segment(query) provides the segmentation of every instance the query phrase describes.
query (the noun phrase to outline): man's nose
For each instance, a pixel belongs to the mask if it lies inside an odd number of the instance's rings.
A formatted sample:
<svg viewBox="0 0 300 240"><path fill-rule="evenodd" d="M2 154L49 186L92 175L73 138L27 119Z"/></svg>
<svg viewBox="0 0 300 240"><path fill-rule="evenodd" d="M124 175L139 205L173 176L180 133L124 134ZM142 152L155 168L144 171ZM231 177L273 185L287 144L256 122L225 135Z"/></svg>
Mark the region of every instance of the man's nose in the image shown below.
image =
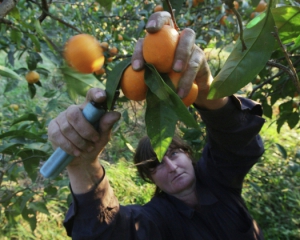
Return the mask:
<svg viewBox="0 0 300 240"><path fill-rule="evenodd" d="M164 156L164 160L163 158L166 168L167 166L168 171L171 172L175 171L177 169L177 165L170 159L168 158L170 157Z"/></svg>

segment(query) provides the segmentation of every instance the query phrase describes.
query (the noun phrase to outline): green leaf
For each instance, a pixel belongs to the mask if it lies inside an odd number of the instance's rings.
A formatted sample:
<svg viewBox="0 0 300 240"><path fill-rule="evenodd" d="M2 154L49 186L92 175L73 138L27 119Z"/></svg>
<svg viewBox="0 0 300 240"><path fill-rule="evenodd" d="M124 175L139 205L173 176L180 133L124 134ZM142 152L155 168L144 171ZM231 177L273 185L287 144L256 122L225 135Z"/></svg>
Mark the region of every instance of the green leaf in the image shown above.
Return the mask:
<svg viewBox="0 0 300 240"><path fill-rule="evenodd" d="M284 147L281 145L277 143L275 143L275 145L281 154L284 159L287 159L287 153Z"/></svg>
<svg viewBox="0 0 300 240"><path fill-rule="evenodd" d="M22 35L23 35L22 32L19 31L14 29L11 29L11 39L15 44L16 42L18 49L21 45L21 43Z"/></svg>
<svg viewBox="0 0 300 240"><path fill-rule="evenodd" d="M184 2L185 4L185 0L171 0L169 1L170 3L173 10L174 8L175 12L175 16L178 16L183 4ZM167 1L163 1L163 6L164 10L170 12L170 10L168 6Z"/></svg>
<svg viewBox="0 0 300 240"><path fill-rule="evenodd" d="M31 98L31 99L34 98L34 97L36 93L36 88L34 84L28 83L28 91Z"/></svg>
<svg viewBox="0 0 300 240"><path fill-rule="evenodd" d="M112 1L110 0L96 0L98 3L108 11L110 11L112 6Z"/></svg>
<svg viewBox="0 0 300 240"><path fill-rule="evenodd" d="M37 115L33 113L29 113L25 114L18 118L13 121L12 124L13 125L20 122L25 121L33 121L38 122Z"/></svg>
<svg viewBox="0 0 300 240"><path fill-rule="evenodd" d="M173 110L166 101L168 101L168 99L164 101L160 100L155 94L148 90L147 95L147 106L145 116L145 121L147 130L147 134L150 138L151 144L156 154L159 161L161 161L171 142L174 135L175 129L176 124L178 120L177 116Z"/></svg>
<svg viewBox="0 0 300 240"><path fill-rule="evenodd" d="M41 152L32 150L30 149L23 149L17 154L20 158L21 157L25 170L32 181L35 182L36 179L38 175L38 169L40 162L41 157L45 156L43 155L45 154L41 155L40 156Z"/></svg>
<svg viewBox="0 0 300 240"><path fill-rule="evenodd" d="M30 226L32 231L34 231L36 228L37 222L36 215L36 211L33 211L33 209L28 209L30 208L25 207L22 212L22 217L28 222Z"/></svg>
<svg viewBox="0 0 300 240"><path fill-rule="evenodd" d="M67 91L71 99L75 101L77 100L78 96L82 96L85 97L87 92L91 88L100 88L104 89L104 85L100 82L97 79L93 74L82 74L78 72L67 66L65 66L61 69L63 76L64 74L64 79L66 83L67 87Z"/></svg>
<svg viewBox="0 0 300 240"><path fill-rule="evenodd" d="M11 130L13 131L9 131L2 134L0 134L0 139L2 139L7 137L14 138L18 138L23 137L21 138L31 139L36 141L47 142L47 139L44 139L42 138L38 135L28 131L20 130Z"/></svg>
<svg viewBox="0 0 300 240"><path fill-rule="evenodd" d="M12 80L7 81L7 83L6 83L4 91L5 93L10 91L14 89L18 86L19 81L15 79L10 79Z"/></svg>
<svg viewBox="0 0 300 240"><path fill-rule="evenodd" d="M272 112L273 114L272 107L266 102L268 101L263 101L262 104L263 109L263 113L266 117L271 118L272 118Z"/></svg>
<svg viewBox="0 0 300 240"><path fill-rule="evenodd" d="M290 6L283 6L285 7L280 7L271 9L272 14L276 25L278 29L281 41L284 43L288 43L294 41L300 34L300 7Z"/></svg>
<svg viewBox="0 0 300 240"><path fill-rule="evenodd" d="M242 44L239 40L221 70L212 83L208 97L210 99L215 99L231 95L235 93L247 84L262 70L269 59L273 50L274 50L275 40L271 33L274 31L274 21L271 14L266 14L263 20L251 28L246 28L244 32L244 38L247 48L248 49L242 52Z"/></svg>
<svg viewBox="0 0 300 240"><path fill-rule="evenodd" d="M298 112L294 112L292 113L291 113L287 121L287 122L289 126L291 130L292 129L298 124L299 120L299 114Z"/></svg>
<svg viewBox="0 0 300 240"><path fill-rule="evenodd" d="M146 64L145 75L145 82L147 85L151 90L160 100L164 101L168 104L171 109L173 109L178 117L178 119L188 126L194 128L198 128L198 124L197 123L186 107L178 96L172 89L172 88L167 85L171 85L171 80L165 75L165 82L162 78L156 70L154 66L149 64Z"/></svg>
<svg viewBox="0 0 300 240"><path fill-rule="evenodd" d="M111 109L115 96L116 90L120 88L119 84L122 77L123 73L128 66L129 66L131 62L131 58L125 59L127 60L122 61L115 66L112 71L108 73L106 84L107 102L107 108L110 109Z"/></svg>
<svg viewBox="0 0 300 240"><path fill-rule="evenodd" d="M21 80L21 78L17 73L10 69L4 66L1 66L0 64L0 75L5 77L14 79L19 80Z"/></svg>
<svg viewBox="0 0 300 240"><path fill-rule="evenodd" d="M48 215L49 215L49 212L44 202L30 202L29 205L30 208L38 212L44 213Z"/></svg>
<svg viewBox="0 0 300 240"><path fill-rule="evenodd" d="M23 144L17 143L6 143L1 145L0 146L0 152L4 154L8 154L11 155L18 151L20 146L23 146Z"/></svg>
<svg viewBox="0 0 300 240"><path fill-rule="evenodd" d="M20 13L17 7L14 7L13 9L9 11L9 16L10 16L16 19L16 20L20 20Z"/></svg>
<svg viewBox="0 0 300 240"><path fill-rule="evenodd" d="M40 24L40 22L37 18L34 23L35 29L39 35L40 34L42 36L44 36L44 33Z"/></svg>

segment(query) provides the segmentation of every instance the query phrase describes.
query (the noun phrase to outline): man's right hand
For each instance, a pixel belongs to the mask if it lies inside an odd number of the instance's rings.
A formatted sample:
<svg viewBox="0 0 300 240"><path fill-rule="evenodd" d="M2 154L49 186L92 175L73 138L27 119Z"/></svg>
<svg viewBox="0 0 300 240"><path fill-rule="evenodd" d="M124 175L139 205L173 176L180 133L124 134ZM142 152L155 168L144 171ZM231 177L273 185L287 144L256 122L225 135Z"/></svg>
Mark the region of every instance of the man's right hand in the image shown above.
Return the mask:
<svg viewBox="0 0 300 240"><path fill-rule="evenodd" d="M116 112L109 112L104 114L100 120L99 125L99 129L96 129L83 117L82 110L88 101L103 102L106 98L105 90L93 88L88 91L85 104L79 105L73 105L63 112L59 114L57 118L53 119L48 126L48 138L54 148L59 147L69 154L75 156L74 160L69 164L74 166L79 165L86 165L96 160L97 156L103 149L109 140L113 124L118 121L120 117L120 113Z"/></svg>

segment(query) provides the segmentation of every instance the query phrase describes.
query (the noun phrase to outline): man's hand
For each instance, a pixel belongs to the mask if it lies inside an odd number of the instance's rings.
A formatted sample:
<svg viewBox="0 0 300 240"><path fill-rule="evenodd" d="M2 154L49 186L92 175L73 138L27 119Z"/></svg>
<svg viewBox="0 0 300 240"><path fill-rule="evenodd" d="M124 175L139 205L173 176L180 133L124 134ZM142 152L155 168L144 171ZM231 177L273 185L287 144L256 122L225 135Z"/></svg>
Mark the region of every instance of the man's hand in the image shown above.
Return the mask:
<svg viewBox="0 0 300 240"><path fill-rule="evenodd" d="M115 122L119 120L120 116L119 112L110 112L103 115L99 123L99 129L96 129L83 117L82 110L88 101L103 102L106 98L105 90L93 88L87 94L86 102L80 106L72 105L65 111L59 114L58 117L51 121L48 128L48 137L54 148L59 147L69 154L75 156L74 160L69 165L80 165L87 164L95 160L97 156L103 149L109 140L112 127Z"/></svg>
<svg viewBox="0 0 300 240"><path fill-rule="evenodd" d="M210 85L213 80L209 66L206 60L204 52L199 47L195 45L195 33L191 28L186 28L180 32L180 36L173 63L173 70L176 72L182 72L182 76L179 82L177 93L180 98L184 98L189 92L194 81L197 83L199 91L197 100L195 102L198 106L210 109L215 109L223 106L227 101L226 99L218 100L207 100ZM163 11L161 12L157 12L151 15L146 26L146 30L150 33L158 32L165 24L173 26L171 15L167 12ZM139 39L136 44L132 59L132 65L133 69L138 71L144 67L145 62L143 58L143 43L144 39Z"/></svg>

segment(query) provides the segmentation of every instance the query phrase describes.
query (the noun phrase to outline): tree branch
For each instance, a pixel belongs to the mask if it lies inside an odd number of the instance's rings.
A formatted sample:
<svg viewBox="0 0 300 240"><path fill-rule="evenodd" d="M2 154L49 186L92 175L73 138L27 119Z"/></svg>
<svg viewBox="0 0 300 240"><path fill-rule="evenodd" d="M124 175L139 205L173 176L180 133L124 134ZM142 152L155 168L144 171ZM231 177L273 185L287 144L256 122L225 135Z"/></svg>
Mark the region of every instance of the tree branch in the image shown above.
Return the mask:
<svg viewBox="0 0 300 240"><path fill-rule="evenodd" d="M275 32L272 33L275 38L279 44L280 47L283 52L287 62L289 66L289 70L288 72L295 86L298 93L300 93L300 88L299 79L295 68L294 67L292 62L286 50L286 48L283 44L279 37L278 30L278 29L275 25L274 30L275 28Z"/></svg>
<svg viewBox="0 0 300 240"><path fill-rule="evenodd" d="M18 0L3 0L2 4L1 2L0 5L0 19L2 19L15 7L18 2Z"/></svg>

